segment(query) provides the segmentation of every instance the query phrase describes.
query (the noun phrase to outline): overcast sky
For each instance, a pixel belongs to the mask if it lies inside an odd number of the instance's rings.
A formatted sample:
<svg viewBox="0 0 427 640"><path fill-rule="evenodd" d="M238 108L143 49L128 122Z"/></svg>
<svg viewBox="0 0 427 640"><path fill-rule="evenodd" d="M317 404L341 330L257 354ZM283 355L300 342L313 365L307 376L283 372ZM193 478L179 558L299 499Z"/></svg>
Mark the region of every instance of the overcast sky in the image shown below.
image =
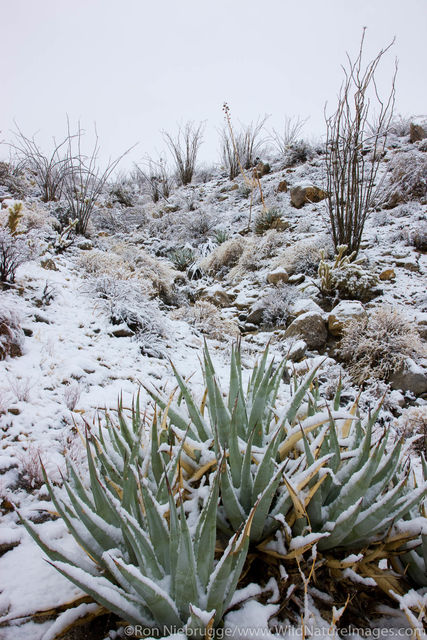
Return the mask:
<svg viewBox="0 0 427 640"><path fill-rule="evenodd" d="M371 57L396 36L396 43L379 70L380 87L388 89L395 57L399 60L396 111L406 115L427 113L427 0L212 0L0 0L0 138L9 140L14 118L26 134L39 133L38 138L44 144L65 132L67 113L73 123L79 119L86 130L96 122L104 158L117 155L138 141L127 163L164 149L161 130L176 131L178 122L207 121L203 159L214 162L218 159L218 129L223 121L221 106L225 99L230 104L233 121L249 122L264 114L271 114L270 126L279 127L284 116L310 117L305 129L308 137L323 134L323 108L326 101L333 107L341 81L346 50L352 55L357 51L363 26L367 26L366 57Z"/></svg>

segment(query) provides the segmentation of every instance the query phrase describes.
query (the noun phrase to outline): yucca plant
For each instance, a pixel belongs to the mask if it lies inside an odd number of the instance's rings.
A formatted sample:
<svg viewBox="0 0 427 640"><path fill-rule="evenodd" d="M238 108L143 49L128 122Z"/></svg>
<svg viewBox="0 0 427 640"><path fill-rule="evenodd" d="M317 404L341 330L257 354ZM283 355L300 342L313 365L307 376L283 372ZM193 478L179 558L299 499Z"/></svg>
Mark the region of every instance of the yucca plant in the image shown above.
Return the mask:
<svg viewBox="0 0 427 640"><path fill-rule="evenodd" d="M256 506L238 531L228 541L218 560L216 528L219 491L219 474L211 474L207 496L202 506L188 510L180 492L172 490L165 469L163 477L166 486L167 504L157 500L137 463L135 456L130 455L125 440L118 436L124 464L122 485L118 486L111 479L107 485L98 469L91 446L87 443L90 489L85 488L83 478L68 460L68 477L62 489L53 486L44 473L45 481L55 508L86 555L70 552L43 540L32 523L23 519L23 523L31 535L46 554L54 567L104 608L114 613L128 623L158 629L167 635L181 628L192 629L193 635L219 625L235 591L247 554L250 530Z"/></svg>
<svg viewBox="0 0 427 640"><path fill-rule="evenodd" d="M170 252L169 256L171 261L176 269L180 271L184 271L192 265L195 261L195 253L191 248L187 247L182 247L174 250Z"/></svg>

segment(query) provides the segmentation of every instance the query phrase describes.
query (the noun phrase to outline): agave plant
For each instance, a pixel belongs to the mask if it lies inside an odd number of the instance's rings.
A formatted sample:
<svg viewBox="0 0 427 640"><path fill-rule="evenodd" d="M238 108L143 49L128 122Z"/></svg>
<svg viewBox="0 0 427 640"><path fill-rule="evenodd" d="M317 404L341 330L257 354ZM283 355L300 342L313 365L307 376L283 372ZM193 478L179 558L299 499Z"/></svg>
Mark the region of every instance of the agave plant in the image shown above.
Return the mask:
<svg viewBox="0 0 427 640"><path fill-rule="evenodd" d="M418 587L427 587L427 522L425 505L421 503L419 509L423 523L420 537L417 539L415 548L410 549L392 562L392 566L400 573L408 578ZM424 480L427 481L427 462L422 454L421 459L422 463ZM415 518L417 513L413 513Z"/></svg>
<svg viewBox="0 0 427 640"><path fill-rule="evenodd" d="M287 405L279 410L276 403L286 361L276 366L273 360L268 361L268 346L253 371L244 390L240 351L238 347L232 349L228 392L225 399L219 384L209 352L205 344L203 371L206 389L202 404L198 406L188 386L175 368L173 369L180 393L180 403L172 403L173 398L164 396L147 387L148 392L163 412L163 422L168 421L172 432L183 449L182 464L186 469L189 483L197 483L203 474L214 468L221 457L221 492L222 507L219 512L219 526L226 531L236 531L247 518L254 503L259 502L251 527L251 540L259 542L273 533L290 510L295 510L299 518L305 513L305 506L319 487L323 476L322 469L332 454L327 453L308 463L305 452L295 450L303 436L328 423L332 414L337 419L349 418L349 414L337 408L330 412L325 408L312 412L310 407L314 403L310 393L317 368L307 373L299 384L294 378L294 393Z"/></svg>
<svg viewBox="0 0 427 640"><path fill-rule="evenodd" d="M69 552L43 540L33 524L23 519L24 526L46 554L55 568L102 606L129 623L159 629L165 634L183 628L197 630L209 629L218 625L233 596L248 550L250 529L255 507L238 532L229 539L220 557L216 560L216 527L219 490L219 474L211 474L211 480L204 503L188 513L180 492L171 489L166 468L158 485L164 480L168 499L167 504L159 502L149 486L149 482L136 463L135 455L129 454L125 436L117 435L124 463L122 486L116 485L112 480L107 484L97 468L91 446L87 443L90 490L85 488L83 479L69 460L68 477L61 489L52 485L45 473L45 481L56 509L79 546L85 551L86 555Z"/></svg>

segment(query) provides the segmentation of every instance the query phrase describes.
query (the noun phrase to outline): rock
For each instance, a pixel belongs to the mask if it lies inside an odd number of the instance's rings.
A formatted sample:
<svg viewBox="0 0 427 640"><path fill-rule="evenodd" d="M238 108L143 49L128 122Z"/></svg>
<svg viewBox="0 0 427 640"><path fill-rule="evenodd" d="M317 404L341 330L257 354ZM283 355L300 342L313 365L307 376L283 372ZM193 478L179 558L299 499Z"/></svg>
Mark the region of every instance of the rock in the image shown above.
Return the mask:
<svg viewBox="0 0 427 640"><path fill-rule="evenodd" d="M121 324L115 328L110 332L110 336L111 335L118 338L123 337L131 337L135 335L134 331L133 331L125 324Z"/></svg>
<svg viewBox="0 0 427 640"><path fill-rule="evenodd" d="M256 165L255 169L258 178L260 178L269 173L270 173L271 168L269 164L267 163L260 162Z"/></svg>
<svg viewBox="0 0 427 640"><path fill-rule="evenodd" d="M407 258L396 260L396 266L407 270L413 272L419 272L420 270L419 264L416 257L414 256L408 256Z"/></svg>
<svg viewBox="0 0 427 640"><path fill-rule="evenodd" d="M305 278L306 277L304 273L301 273L297 274L293 274L289 276L289 281L288 279L289 284L299 285L300 284L304 282Z"/></svg>
<svg viewBox="0 0 427 640"><path fill-rule="evenodd" d="M288 359L294 362L298 362L303 359L306 353L307 348L307 344L304 340L300 339L292 344L287 355Z"/></svg>
<svg viewBox="0 0 427 640"><path fill-rule="evenodd" d="M293 302L290 306L289 310L289 314L293 317L297 317L305 313L309 312L313 312L317 313L323 317L324 313L320 306L316 302L310 298L300 298Z"/></svg>
<svg viewBox="0 0 427 640"><path fill-rule="evenodd" d="M317 349L321 348L325 345L327 338L327 332L325 322L323 316L315 311L308 311L300 315L290 324L285 333L286 338L294 337L303 339L306 343L308 349Z"/></svg>
<svg viewBox="0 0 427 640"><path fill-rule="evenodd" d="M416 328L422 339L427 340L427 312L420 312L416 318L415 319Z"/></svg>
<svg viewBox="0 0 427 640"><path fill-rule="evenodd" d="M291 203L295 208L299 209L307 203L315 203L319 202L327 197L327 193L320 188L309 183L301 183L291 188L290 192L291 198Z"/></svg>
<svg viewBox="0 0 427 640"><path fill-rule="evenodd" d="M51 324L50 320L43 315L38 313L35 313L34 316L34 321L36 322L48 324Z"/></svg>
<svg viewBox="0 0 427 640"><path fill-rule="evenodd" d="M354 319L362 319L367 317L367 314L361 302L357 301L341 301L331 312L328 317L328 329L331 334L336 337L341 336L345 327Z"/></svg>
<svg viewBox="0 0 427 640"><path fill-rule="evenodd" d="M410 123L410 142L413 143L422 140L427 137L427 130L422 126L420 124Z"/></svg>
<svg viewBox="0 0 427 640"><path fill-rule="evenodd" d="M88 239L84 239L77 244L77 248L78 248L85 251L94 249L93 248L93 244L92 241Z"/></svg>
<svg viewBox="0 0 427 640"><path fill-rule="evenodd" d="M9 413L16 416L19 415L20 415L21 412L19 408L17 407L10 407L8 410Z"/></svg>
<svg viewBox="0 0 427 640"><path fill-rule="evenodd" d="M214 305L218 307L227 307L231 305L233 301L236 297L235 295L231 295L224 289L219 285L215 285L208 288L201 288L196 294L196 298L205 301L209 302Z"/></svg>
<svg viewBox="0 0 427 640"><path fill-rule="evenodd" d="M265 308L262 304L256 303L249 311L246 320L246 324L259 325L262 321L263 316Z"/></svg>
<svg viewBox="0 0 427 640"><path fill-rule="evenodd" d="M277 190L277 192L287 192L288 190L289 185L287 181L286 180L282 180L278 185Z"/></svg>
<svg viewBox="0 0 427 640"><path fill-rule="evenodd" d="M273 271L269 272L267 276L267 282L270 284L276 285L280 283L285 283L289 280L289 276L287 272L284 268L280 267Z"/></svg>
<svg viewBox="0 0 427 640"><path fill-rule="evenodd" d="M387 269L386 269L380 273L379 278L381 281L385 281L394 280L396 276L393 268L389 268Z"/></svg>
<svg viewBox="0 0 427 640"><path fill-rule="evenodd" d="M47 259L41 261L41 267L47 270L57 271L59 270L55 262L51 258L47 258Z"/></svg>
<svg viewBox="0 0 427 640"><path fill-rule="evenodd" d="M427 370L420 365L414 362L411 358L407 358L404 366L390 377L390 381L392 389L398 389L402 391L409 391L413 393L417 396L427 392Z"/></svg>

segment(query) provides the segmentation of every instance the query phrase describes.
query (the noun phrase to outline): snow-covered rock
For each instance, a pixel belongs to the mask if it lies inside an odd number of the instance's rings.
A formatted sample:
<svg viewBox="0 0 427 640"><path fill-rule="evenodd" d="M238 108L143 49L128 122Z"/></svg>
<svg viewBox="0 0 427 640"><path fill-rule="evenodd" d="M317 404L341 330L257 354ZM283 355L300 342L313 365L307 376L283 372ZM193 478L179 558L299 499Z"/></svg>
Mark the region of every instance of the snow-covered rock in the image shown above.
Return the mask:
<svg viewBox="0 0 427 640"><path fill-rule="evenodd" d="M321 348L325 345L327 337L327 333L325 321L323 315L315 311L308 311L301 314L290 324L285 333L285 338L294 337L302 338L306 342L308 349L317 349Z"/></svg>
<svg viewBox="0 0 427 640"><path fill-rule="evenodd" d="M331 312L328 317L328 330L335 337L341 336L346 325L354 319L363 319L367 317L367 314L365 309L361 302L357 301L349 301L345 300L340 302Z"/></svg>

